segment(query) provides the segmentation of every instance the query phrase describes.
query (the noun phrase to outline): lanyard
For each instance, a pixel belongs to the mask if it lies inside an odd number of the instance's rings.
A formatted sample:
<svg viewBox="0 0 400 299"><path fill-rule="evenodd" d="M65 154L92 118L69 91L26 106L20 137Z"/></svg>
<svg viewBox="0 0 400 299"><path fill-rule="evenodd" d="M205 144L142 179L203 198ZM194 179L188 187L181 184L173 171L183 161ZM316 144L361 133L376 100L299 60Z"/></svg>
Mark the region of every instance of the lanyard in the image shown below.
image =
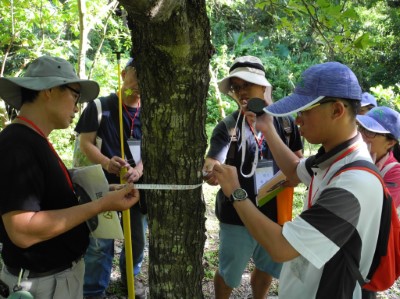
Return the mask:
<svg viewBox="0 0 400 299"><path fill-rule="evenodd" d="M131 117L131 115L128 110L125 104L123 104L123 106L125 110L127 113L127 114L131 121L130 134L130 138L133 138L133 134L134 122L140 108L140 99L138 103L137 109L133 117Z"/></svg>
<svg viewBox="0 0 400 299"><path fill-rule="evenodd" d="M264 135L262 135L261 131L259 134L260 137L258 137L254 130L252 126L247 122L250 128L250 130L251 130L256 141L257 142L260 153L261 159L263 158L262 146L264 139Z"/></svg>
<svg viewBox="0 0 400 299"><path fill-rule="evenodd" d="M328 168L323 177L323 180L333 165L334 164L348 155L356 150L360 145L358 142L355 144L347 150L342 154L338 156ZM313 183L314 179L314 175L313 174L311 181L308 196L308 208L311 208L313 199L314 199L315 195L313 197L312 195Z"/></svg>
<svg viewBox="0 0 400 299"><path fill-rule="evenodd" d="M22 116L17 116L17 118L29 124L34 128L36 132L44 138L45 138L50 148L57 158L60 166L65 176L72 191L74 191L72 181L70 177L67 169L59 156L52 145L44 134L36 124L35 124L30 120Z"/></svg>
<svg viewBox="0 0 400 299"><path fill-rule="evenodd" d="M243 171L243 166L245 158L246 150L246 142L245 125L247 122L245 116L243 118L241 129L241 139L242 157L241 162L240 171L243 177L247 178L252 177L256 169L258 161L259 143L257 138L256 137L257 145L254 158L252 165L252 168L249 174L244 174ZM249 124L248 124L252 131L255 138L254 132L251 125Z"/></svg>

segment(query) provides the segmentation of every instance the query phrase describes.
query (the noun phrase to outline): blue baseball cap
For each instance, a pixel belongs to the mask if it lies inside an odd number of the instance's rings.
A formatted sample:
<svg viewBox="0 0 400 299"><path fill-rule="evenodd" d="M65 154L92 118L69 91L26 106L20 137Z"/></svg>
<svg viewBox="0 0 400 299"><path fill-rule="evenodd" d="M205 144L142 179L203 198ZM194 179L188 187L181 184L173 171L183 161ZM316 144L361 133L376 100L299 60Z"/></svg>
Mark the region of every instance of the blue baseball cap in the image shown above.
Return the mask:
<svg viewBox="0 0 400 299"><path fill-rule="evenodd" d="M361 107L369 106L367 105L373 105L374 107L378 107L377 102L374 96L367 92L364 92L363 94L362 92Z"/></svg>
<svg viewBox="0 0 400 299"><path fill-rule="evenodd" d="M302 110L320 101L325 97L333 97L361 101L361 95L362 91L357 78L350 68L345 65L338 62L327 62L312 66L303 72L300 81L296 86L294 92L290 95L264 108L266 113L276 116L285 116Z"/></svg>
<svg viewBox="0 0 400 299"><path fill-rule="evenodd" d="M386 134L391 134L397 141L400 137L400 114L396 111L388 107L380 106L372 109L365 115L357 115L356 118L360 125L369 131L377 133Z"/></svg>

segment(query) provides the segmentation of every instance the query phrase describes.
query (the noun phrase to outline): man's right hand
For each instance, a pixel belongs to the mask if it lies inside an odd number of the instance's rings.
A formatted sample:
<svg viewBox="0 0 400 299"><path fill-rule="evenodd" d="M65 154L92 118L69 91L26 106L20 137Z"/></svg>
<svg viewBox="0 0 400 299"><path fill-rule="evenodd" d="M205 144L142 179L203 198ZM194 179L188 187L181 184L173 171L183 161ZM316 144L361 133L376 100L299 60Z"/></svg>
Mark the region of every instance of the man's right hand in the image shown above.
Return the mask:
<svg viewBox="0 0 400 299"><path fill-rule="evenodd" d="M99 200L103 206L102 207L102 211L122 211L128 209L139 201L140 197L139 190L134 188L134 184L130 183L131 184L126 184L121 188L119 188L115 191L111 191Z"/></svg>

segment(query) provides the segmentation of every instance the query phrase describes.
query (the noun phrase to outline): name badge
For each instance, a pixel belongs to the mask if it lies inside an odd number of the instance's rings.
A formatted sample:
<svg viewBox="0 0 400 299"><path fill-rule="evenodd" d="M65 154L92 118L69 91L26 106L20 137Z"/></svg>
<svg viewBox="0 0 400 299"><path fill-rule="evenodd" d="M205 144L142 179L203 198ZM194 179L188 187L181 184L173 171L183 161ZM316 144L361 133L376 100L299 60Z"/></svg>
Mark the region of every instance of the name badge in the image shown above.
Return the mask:
<svg viewBox="0 0 400 299"><path fill-rule="evenodd" d="M128 145L134 161L136 165L141 161L141 141L137 139L131 138L130 137L127 141Z"/></svg>
<svg viewBox="0 0 400 299"><path fill-rule="evenodd" d="M273 162L272 160L262 159L263 160L259 160L256 168L255 175L255 189L257 195L259 193L258 192L262 186L272 178L274 174L273 169Z"/></svg>

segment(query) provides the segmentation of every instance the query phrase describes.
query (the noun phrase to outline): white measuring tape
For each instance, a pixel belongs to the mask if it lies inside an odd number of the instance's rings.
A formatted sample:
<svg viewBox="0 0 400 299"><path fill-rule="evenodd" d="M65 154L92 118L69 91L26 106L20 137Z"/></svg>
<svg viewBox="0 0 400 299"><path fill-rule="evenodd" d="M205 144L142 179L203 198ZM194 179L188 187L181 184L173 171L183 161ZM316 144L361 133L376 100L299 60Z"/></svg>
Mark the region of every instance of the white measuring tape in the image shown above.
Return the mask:
<svg viewBox="0 0 400 299"><path fill-rule="evenodd" d="M144 190L190 190L195 189L203 185L205 183L199 183L201 184L189 185L180 185L160 184L134 184L134 188Z"/></svg>

